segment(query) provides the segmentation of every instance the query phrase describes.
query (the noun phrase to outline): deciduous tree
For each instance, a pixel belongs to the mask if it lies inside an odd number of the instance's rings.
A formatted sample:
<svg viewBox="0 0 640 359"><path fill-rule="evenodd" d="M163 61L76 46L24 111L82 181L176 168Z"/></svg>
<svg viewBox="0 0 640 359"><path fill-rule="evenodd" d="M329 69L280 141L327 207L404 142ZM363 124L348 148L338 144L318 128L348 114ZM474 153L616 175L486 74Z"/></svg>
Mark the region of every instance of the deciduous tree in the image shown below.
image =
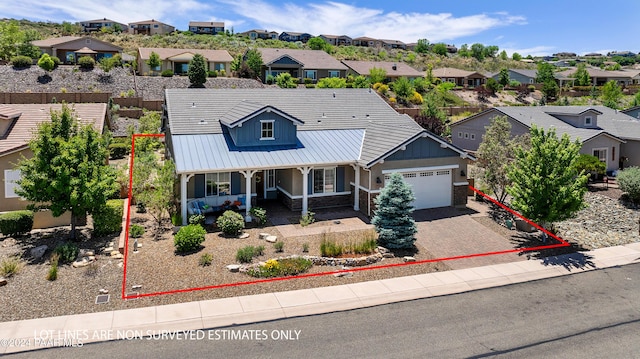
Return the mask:
<svg viewBox="0 0 640 359"><path fill-rule="evenodd" d="M417 232L416 226L411 214L414 210L413 203L415 197L411 188L403 179L402 175L398 173L394 173L390 177L381 192L375 199L376 211L371 221L379 235L378 240L379 245L386 248L412 248L416 239L414 236Z"/></svg>
<svg viewBox="0 0 640 359"><path fill-rule="evenodd" d="M571 75L571 77L574 77L577 85L580 86L587 86L591 85L591 79L584 63L579 63L581 64L578 64L576 72Z"/></svg>
<svg viewBox="0 0 640 359"><path fill-rule="evenodd" d="M623 96L622 90L615 80L610 80L602 87L601 94L602 99L604 105L613 109L618 109L620 105L620 102Z"/></svg>
<svg viewBox="0 0 640 359"><path fill-rule="evenodd" d="M149 66L150 70L154 72L154 73L158 70L161 65L161 61L159 55L155 52L151 52L151 53L148 60L147 61L147 65Z"/></svg>
<svg viewBox="0 0 640 359"><path fill-rule="evenodd" d="M386 78L387 74L385 70L381 68L378 68L374 67L369 70L369 79L372 84L379 83L383 83Z"/></svg>

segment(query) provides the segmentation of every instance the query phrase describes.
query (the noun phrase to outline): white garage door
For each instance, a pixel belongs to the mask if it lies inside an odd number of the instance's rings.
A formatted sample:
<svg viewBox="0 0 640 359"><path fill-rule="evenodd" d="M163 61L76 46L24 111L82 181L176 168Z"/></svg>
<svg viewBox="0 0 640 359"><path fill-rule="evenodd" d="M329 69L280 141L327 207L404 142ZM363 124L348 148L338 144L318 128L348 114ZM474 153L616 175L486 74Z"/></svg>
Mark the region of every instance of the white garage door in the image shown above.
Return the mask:
<svg viewBox="0 0 640 359"><path fill-rule="evenodd" d="M404 181L412 187L414 195L416 199L414 205L415 209L421 209L451 206L452 202L452 192L451 169L445 169L443 170L424 171L412 172L402 172ZM389 174L384 178L389 179Z"/></svg>

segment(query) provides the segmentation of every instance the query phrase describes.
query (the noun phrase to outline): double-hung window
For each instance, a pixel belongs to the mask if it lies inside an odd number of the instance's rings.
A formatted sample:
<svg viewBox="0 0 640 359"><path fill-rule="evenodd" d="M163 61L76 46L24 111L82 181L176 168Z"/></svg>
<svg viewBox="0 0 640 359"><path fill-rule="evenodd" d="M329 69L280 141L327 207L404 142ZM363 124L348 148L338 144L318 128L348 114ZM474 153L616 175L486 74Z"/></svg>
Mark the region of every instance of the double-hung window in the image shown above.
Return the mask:
<svg viewBox="0 0 640 359"><path fill-rule="evenodd" d="M605 148L602 148L598 149L594 149L593 152L593 156L597 157L599 160L606 163L607 161L607 149Z"/></svg>
<svg viewBox="0 0 640 359"><path fill-rule="evenodd" d="M21 174L20 170L5 170L4 173L5 179L4 183L5 187L5 198L16 198L21 197L15 193L15 189L19 187L16 182L21 179Z"/></svg>
<svg viewBox="0 0 640 359"><path fill-rule="evenodd" d="M276 169L266 170L266 189L268 190L272 190L276 188Z"/></svg>
<svg viewBox="0 0 640 359"><path fill-rule="evenodd" d="M336 168L324 168L322 169L313 169L313 193L335 193L335 186L336 178L335 180Z"/></svg>
<svg viewBox="0 0 640 359"><path fill-rule="evenodd" d="M262 121L261 122L261 134L260 139L263 140L271 140L275 139L274 132L274 120L264 120Z"/></svg>

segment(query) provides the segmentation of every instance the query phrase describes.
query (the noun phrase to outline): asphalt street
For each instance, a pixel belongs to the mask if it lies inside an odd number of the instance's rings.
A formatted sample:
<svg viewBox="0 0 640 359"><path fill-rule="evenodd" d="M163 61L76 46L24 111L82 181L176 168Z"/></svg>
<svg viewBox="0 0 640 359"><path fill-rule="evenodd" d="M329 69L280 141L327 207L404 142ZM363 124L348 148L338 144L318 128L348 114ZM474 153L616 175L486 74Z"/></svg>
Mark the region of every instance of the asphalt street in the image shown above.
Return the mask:
<svg viewBox="0 0 640 359"><path fill-rule="evenodd" d="M57 348L17 354L15 358L198 358L473 358L497 357L512 358L561 358L578 357L601 358L640 358L640 263L554 278L446 296L404 302L348 311L183 333L141 333L134 339L84 345L80 348Z"/></svg>

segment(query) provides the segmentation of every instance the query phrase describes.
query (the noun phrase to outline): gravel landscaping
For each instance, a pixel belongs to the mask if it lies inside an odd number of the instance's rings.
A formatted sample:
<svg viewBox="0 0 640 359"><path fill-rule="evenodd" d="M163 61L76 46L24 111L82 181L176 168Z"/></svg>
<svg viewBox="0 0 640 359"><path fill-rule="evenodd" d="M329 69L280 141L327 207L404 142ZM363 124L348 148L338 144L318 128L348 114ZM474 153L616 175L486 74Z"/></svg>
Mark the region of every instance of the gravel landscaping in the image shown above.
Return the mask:
<svg viewBox="0 0 640 359"><path fill-rule="evenodd" d="M96 68L91 71L78 70L75 66L63 65L50 73L50 79L43 81L44 70L34 65L30 68L18 70L9 65L0 66L0 76L3 80L0 84L0 92L15 92L19 93L30 92L36 93L47 92L104 92L111 93L115 98L131 90L137 91L137 95L142 97L146 100L163 100L163 93L166 88L188 88L190 84L188 77L184 76L163 77L159 76L133 76L130 70L125 68L114 68L107 75L100 69ZM208 78L205 87L210 88L263 88L264 86L261 82L249 79L220 77L216 78Z"/></svg>

